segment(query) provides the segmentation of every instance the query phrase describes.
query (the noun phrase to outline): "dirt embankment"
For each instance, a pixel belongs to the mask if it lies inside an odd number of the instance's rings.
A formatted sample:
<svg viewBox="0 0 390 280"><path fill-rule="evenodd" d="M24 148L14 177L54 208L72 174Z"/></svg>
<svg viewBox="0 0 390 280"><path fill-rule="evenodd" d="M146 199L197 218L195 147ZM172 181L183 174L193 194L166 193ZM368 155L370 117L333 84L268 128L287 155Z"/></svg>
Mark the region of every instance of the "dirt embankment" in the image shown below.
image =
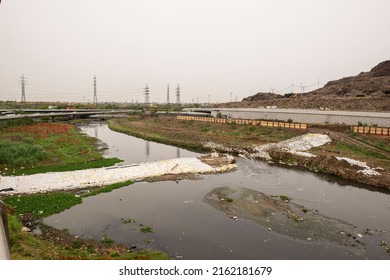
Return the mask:
<svg viewBox="0 0 390 280"><path fill-rule="evenodd" d="M254 146L250 148L241 148L235 151L243 156L287 164L291 166L298 166L303 167L315 172L319 172L336 176L356 182L378 187L390 188L390 172L389 168L383 168L376 165L379 161L374 159L367 158L368 164L337 152L331 153L326 150L327 145L333 145L332 140L327 134L307 134L276 143L271 143L258 146ZM217 150L224 150L224 145L213 145ZM310 152L312 148L316 148L316 155ZM233 149L226 147L226 151L233 152ZM211 143L207 143L208 147L213 147ZM350 139L346 135L342 138ZM373 152L378 149L373 147ZM367 148L368 144L363 146Z"/></svg>
<svg viewBox="0 0 390 280"><path fill-rule="evenodd" d="M333 155L316 155L316 157L305 157L285 151L275 149L268 151L274 161L287 162L290 164L301 166L313 171L333 175L356 182L378 187L390 188L390 173L379 167L378 172L373 174L362 172L365 169L358 165L352 164L344 159L339 159Z"/></svg>

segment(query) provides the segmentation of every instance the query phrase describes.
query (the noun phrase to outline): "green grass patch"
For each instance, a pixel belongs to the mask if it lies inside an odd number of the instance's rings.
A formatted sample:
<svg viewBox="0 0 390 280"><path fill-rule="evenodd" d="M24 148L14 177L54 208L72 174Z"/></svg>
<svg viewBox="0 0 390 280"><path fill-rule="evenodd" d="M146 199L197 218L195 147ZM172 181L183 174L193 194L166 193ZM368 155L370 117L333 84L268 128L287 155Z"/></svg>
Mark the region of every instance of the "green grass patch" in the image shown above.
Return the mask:
<svg viewBox="0 0 390 280"><path fill-rule="evenodd" d="M16 214L32 213L39 218L44 218L63 211L70 208L75 205L82 203L82 198L70 193L56 192L58 193L47 193L28 195L24 196L10 197L5 198L4 202L14 208Z"/></svg>
<svg viewBox="0 0 390 280"><path fill-rule="evenodd" d="M18 120L18 122L5 123L0 129L0 170L6 175L26 175L39 173L68 171L111 166L122 160L115 158L105 159L102 154L96 146L96 139L81 133L79 129L73 125L60 123L43 123L31 124L31 122L26 120Z"/></svg>
<svg viewBox="0 0 390 280"><path fill-rule="evenodd" d="M354 155L362 158L367 157L371 158L384 159L389 159L387 156L378 152L361 148L356 146L347 144L339 141L336 141L335 145L332 146L334 147L329 147L333 150L341 152L350 155Z"/></svg>
<svg viewBox="0 0 390 280"><path fill-rule="evenodd" d="M146 118L135 121L128 119L114 119L107 121L110 129L147 140L178 146L196 151L209 152L211 148L205 148L203 144L210 141L216 143L221 144L226 147L250 147L256 145L285 140L295 136L302 135L305 131L263 127L259 126L247 125L185 121L177 120L173 118Z"/></svg>
<svg viewBox="0 0 390 280"><path fill-rule="evenodd" d="M84 198L100 194L101 193L107 193L119 188L132 184L133 182L129 180L124 182L117 183L98 188L88 192L80 196L65 192L59 192L43 193L21 196L6 197L3 201L8 205L14 208L15 213L19 215L20 214L30 213L34 214L37 218L44 218L63 211L70 208L75 205L82 203L83 198Z"/></svg>
<svg viewBox="0 0 390 280"><path fill-rule="evenodd" d="M20 119L11 120L5 121L1 121L0 124L0 131L5 129L8 128L20 126L25 125L30 125L34 123L35 122L31 119L27 118L22 118Z"/></svg>
<svg viewBox="0 0 390 280"><path fill-rule="evenodd" d="M113 190L118 189L122 187L127 186L134 183L132 182L134 181L129 180L127 181L116 183L102 187L95 189L82 195L82 197L88 197L98 195L98 194L111 192Z"/></svg>
<svg viewBox="0 0 390 280"><path fill-rule="evenodd" d="M349 131L348 134L352 137L362 142L385 150L390 151L390 142L387 138L381 137L377 137L369 135L365 135L359 134L355 132L351 131Z"/></svg>
<svg viewBox="0 0 390 280"><path fill-rule="evenodd" d="M208 123L201 123L200 127L199 128L200 131L203 132L209 132L210 130L210 124Z"/></svg>
<svg viewBox="0 0 390 280"><path fill-rule="evenodd" d="M236 137L240 136L240 132L236 131L232 131L228 132L228 135L231 136Z"/></svg>
<svg viewBox="0 0 390 280"><path fill-rule="evenodd" d="M114 240L109 237L106 235L105 235L102 240L101 242L104 244L108 245L109 246L113 245L114 244Z"/></svg>
<svg viewBox="0 0 390 280"><path fill-rule="evenodd" d="M24 138L20 141L14 141L10 139L0 139L0 165L11 167L18 167L31 166L47 158L48 156L44 149L41 145L35 144L33 138Z"/></svg>
<svg viewBox="0 0 390 280"><path fill-rule="evenodd" d="M247 131L250 133L254 133L256 131L256 127L254 126L247 126Z"/></svg>
<svg viewBox="0 0 390 280"><path fill-rule="evenodd" d="M15 215L8 215L11 249L11 258L14 260L64 260L68 259L103 260L131 260L152 259L156 260L169 259L169 256L165 253L153 250L131 251L119 244L114 244L113 240L107 237L103 243L98 242L100 245L90 240L77 239L72 241L68 244L59 244L55 241L56 237L45 237L37 236L21 231L22 225Z"/></svg>
<svg viewBox="0 0 390 280"><path fill-rule="evenodd" d="M64 165L44 166L27 169L23 169L9 170L4 174L11 175L28 175L40 173L55 172L60 172L80 170L94 168L108 167L112 166L117 163L122 162L122 160L115 158L105 158L93 161L77 163Z"/></svg>
<svg viewBox="0 0 390 280"><path fill-rule="evenodd" d="M284 158L280 161L283 163L289 165L297 165L298 163L296 159L287 157L285 158Z"/></svg>

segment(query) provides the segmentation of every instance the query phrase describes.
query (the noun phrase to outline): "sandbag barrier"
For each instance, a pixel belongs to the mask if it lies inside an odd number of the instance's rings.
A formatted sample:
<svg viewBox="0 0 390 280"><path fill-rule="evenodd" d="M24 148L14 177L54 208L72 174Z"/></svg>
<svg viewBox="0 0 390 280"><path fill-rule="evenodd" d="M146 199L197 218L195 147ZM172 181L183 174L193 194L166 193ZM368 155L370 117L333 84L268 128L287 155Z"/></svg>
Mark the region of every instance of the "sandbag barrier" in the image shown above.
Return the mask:
<svg viewBox="0 0 390 280"><path fill-rule="evenodd" d="M203 122L222 123L232 124L233 123L237 124L250 125L262 126L269 127L279 127L295 129L300 129L307 130L308 128L308 124L306 123L292 123L288 122L268 121L260 120L244 119L222 118L206 117L186 116L178 115L177 118L178 120L195 121Z"/></svg>
<svg viewBox="0 0 390 280"><path fill-rule="evenodd" d="M379 135L390 136L390 128L383 127L369 126L352 126L351 129L354 132L360 134L368 134Z"/></svg>

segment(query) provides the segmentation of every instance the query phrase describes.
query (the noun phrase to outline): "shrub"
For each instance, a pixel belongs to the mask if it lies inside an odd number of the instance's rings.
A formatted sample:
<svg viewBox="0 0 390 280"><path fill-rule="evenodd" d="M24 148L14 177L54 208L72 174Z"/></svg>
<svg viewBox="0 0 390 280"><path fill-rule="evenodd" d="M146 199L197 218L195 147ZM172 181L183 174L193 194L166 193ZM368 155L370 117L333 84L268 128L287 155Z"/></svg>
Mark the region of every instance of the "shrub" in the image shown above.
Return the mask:
<svg viewBox="0 0 390 280"><path fill-rule="evenodd" d="M41 160L46 159L47 155L44 150L40 145L34 144L32 138L26 138L21 141L17 142L8 139L4 139L0 140L0 164L4 164L13 167L24 167L33 165Z"/></svg>

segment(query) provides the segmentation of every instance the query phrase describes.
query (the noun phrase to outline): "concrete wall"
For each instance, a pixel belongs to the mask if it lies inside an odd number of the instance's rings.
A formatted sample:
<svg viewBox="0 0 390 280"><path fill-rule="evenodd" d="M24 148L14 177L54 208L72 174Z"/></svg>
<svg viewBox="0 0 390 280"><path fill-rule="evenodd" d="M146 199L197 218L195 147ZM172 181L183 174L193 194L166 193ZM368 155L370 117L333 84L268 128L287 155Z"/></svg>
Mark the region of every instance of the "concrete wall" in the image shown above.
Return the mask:
<svg viewBox="0 0 390 280"><path fill-rule="evenodd" d="M228 116L232 118L253 119L288 121L290 119L294 122L318 124L330 123L331 124L335 124L358 125L359 122L363 124L371 125L375 125L383 127L390 127L390 113L368 112L358 112L336 111L305 110L283 109L257 109L239 108L235 109L227 108L215 108L211 110L211 115L216 117L219 111L224 116Z"/></svg>

